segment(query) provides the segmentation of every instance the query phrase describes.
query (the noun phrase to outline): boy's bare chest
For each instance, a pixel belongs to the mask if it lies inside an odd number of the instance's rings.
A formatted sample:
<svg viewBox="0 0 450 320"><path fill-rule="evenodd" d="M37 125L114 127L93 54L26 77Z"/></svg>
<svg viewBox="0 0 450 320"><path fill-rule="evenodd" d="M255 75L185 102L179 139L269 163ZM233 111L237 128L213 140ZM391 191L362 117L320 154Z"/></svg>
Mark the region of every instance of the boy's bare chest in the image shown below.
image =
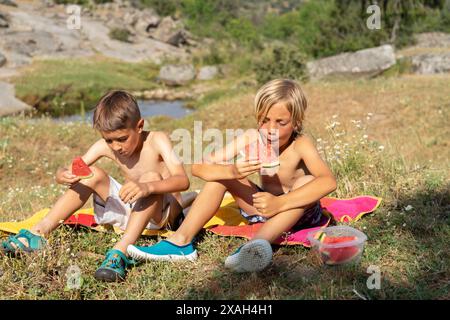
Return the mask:
<svg viewBox="0 0 450 320"><path fill-rule="evenodd" d="M264 189L269 192L277 190L276 194L277 193L285 192L289 190L298 178L305 175L305 169L299 156L292 150L287 150L281 154L279 158L280 165L276 171L275 175L261 175L261 182Z"/></svg>
<svg viewBox="0 0 450 320"><path fill-rule="evenodd" d="M156 172L161 174L165 167L163 162L161 158L158 153L153 150L148 150L143 148L139 154L126 159L121 159L117 158L116 161L120 168L126 180L139 181L143 182L148 179L146 177Z"/></svg>

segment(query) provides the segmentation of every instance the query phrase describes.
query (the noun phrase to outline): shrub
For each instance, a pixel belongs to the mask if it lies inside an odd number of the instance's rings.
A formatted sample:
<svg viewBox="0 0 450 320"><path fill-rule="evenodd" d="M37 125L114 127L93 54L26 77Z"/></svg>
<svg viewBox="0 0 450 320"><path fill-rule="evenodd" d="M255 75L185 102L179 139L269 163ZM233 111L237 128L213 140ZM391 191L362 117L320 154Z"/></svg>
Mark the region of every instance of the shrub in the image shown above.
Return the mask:
<svg viewBox="0 0 450 320"><path fill-rule="evenodd" d="M110 30L109 36L112 40L113 39L124 42L131 42L129 38L131 34L130 33L127 29L119 28L114 28Z"/></svg>
<svg viewBox="0 0 450 320"><path fill-rule="evenodd" d="M277 46L273 48L259 60L254 63L253 70L255 72L258 83L263 84L275 78L284 78L299 79L303 80L306 79L306 56L296 48L288 46Z"/></svg>

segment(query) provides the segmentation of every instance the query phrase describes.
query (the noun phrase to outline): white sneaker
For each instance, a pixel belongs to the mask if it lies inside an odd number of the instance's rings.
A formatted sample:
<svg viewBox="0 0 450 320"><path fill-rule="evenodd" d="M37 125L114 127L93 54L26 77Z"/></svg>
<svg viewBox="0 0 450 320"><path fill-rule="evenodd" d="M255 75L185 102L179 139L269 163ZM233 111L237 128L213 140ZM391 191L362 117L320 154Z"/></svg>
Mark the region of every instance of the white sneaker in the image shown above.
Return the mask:
<svg viewBox="0 0 450 320"><path fill-rule="evenodd" d="M236 272L253 272L260 271L266 268L270 263L272 259L272 249L270 244L267 240L259 239L255 239L257 240L252 240L237 249L232 255L228 256L225 262L225 267L231 269Z"/></svg>

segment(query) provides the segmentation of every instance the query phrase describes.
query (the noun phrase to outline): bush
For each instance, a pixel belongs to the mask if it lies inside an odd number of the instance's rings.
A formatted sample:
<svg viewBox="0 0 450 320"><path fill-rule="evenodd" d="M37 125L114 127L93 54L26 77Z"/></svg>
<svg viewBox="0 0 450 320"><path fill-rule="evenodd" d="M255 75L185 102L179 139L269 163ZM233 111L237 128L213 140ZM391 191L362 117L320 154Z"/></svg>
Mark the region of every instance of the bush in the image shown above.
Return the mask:
<svg viewBox="0 0 450 320"><path fill-rule="evenodd" d="M261 59L255 63L254 62L253 71L255 72L258 83L263 84L275 78L285 78L305 80L307 76L306 73L306 56L296 48L284 46L285 47L279 46L273 48Z"/></svg>
<svg viewBox="0 0 450 320"><path fill-rule="evenodd" d="M177 8L179 8L181 1L179 0L141 0L141 5L154 9L158 15L163 16L173 16L177 12Z"/></svg>
<svg viewBox="0 0 450 320"><path fill-rule="evenodd" d="M230 36L231 38L235 40L242 45L249 47L255 47L259 45L260 41L258 32L253 24L248 19L242 18L237 19L232 19L227 23L226 27L226 31Z"/></svg>
<svg viewBox="0 0 450 320"><path fill-rule="evenodd" d="M109 36L112 40L113 39L124 42L131 42L129 38L131 34L130 33L127 29L118 28L114 28L110 30Z"/></svg>
<svg viewBox="0 0 450 320"><path fill-rule="evenodd" d="M421 0L380 2L382 24L380 30L371 30L367 28L366 21L369 16L366 12L366 8L370 3L362 6L360 1L328 0L306 1L295 10L280 15L272 14L267 16L259 31L267 38L292 41L308 56L316 58L332 55L348 51L354 51L365 48L377 46L386 43L392 43L399 47L413 43L413 33L429 31L450 31L450 2Z"/></svg>

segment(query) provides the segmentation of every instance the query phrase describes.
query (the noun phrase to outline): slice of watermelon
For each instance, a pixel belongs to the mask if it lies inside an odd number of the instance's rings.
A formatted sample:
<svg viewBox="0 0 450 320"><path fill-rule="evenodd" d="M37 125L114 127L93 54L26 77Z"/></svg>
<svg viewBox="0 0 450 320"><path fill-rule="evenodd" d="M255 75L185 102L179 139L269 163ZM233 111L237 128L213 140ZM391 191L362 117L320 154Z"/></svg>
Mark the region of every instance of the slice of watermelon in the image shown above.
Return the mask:
<svg viewBox="0 0 450 320"><path fill-rule="evenodd" d="M89 178L93 176L93 173L89 167L83 160L81 157L77 157L73 160L72 165L72 174L73 174L81 178L81 179L85 179Z"/></svg>
<svg viewBox="0 0 450 320"><path fill-rule="evenodd" d="M280 165L278 153L270 143L265 144L261 141L260 141L245 145L245 150L243 155L246 160L252 160L257 159L261 161L263 168L268 168L268 169L277 167Z"/></svg>
<svg viewBox="0 0 450 320"><path fill-rule="evenodd" d="M354 246L338 248L324 248L320 250L321 255L323 260L325 264L332 265L342 264L350 262L359 255L360 251L358 247Z"/></svg>
<svg viewBox="0 0 450 320"><path fill-rule="evenodd" d="M349 242L357 239L356 238L355 236L342 236L336 237L330 236L326 236L320 241L326 244L332 244Z"/></svg>
<svg viewBox="0 0 450 320"><path fill-rule="evenodd" d="M260 144L260 152L259 157L262 163L262 167L265 168L274 168L280 165L278 154L271 143L267 142L266 144Z"/></svg>
<svg viewBox="0 0 450 320"><path fill-rule="evenodd" d="M356 246L348 246L350 247L330 248L320 248L320 252L323 260L325 264L332 265L343 264L349 262L356 257L359 253L359 248ZM352 241L356 240L356 236L327 236L322 232L317 238L321 243L328 244L332 244L343 243Z"/></svg>

